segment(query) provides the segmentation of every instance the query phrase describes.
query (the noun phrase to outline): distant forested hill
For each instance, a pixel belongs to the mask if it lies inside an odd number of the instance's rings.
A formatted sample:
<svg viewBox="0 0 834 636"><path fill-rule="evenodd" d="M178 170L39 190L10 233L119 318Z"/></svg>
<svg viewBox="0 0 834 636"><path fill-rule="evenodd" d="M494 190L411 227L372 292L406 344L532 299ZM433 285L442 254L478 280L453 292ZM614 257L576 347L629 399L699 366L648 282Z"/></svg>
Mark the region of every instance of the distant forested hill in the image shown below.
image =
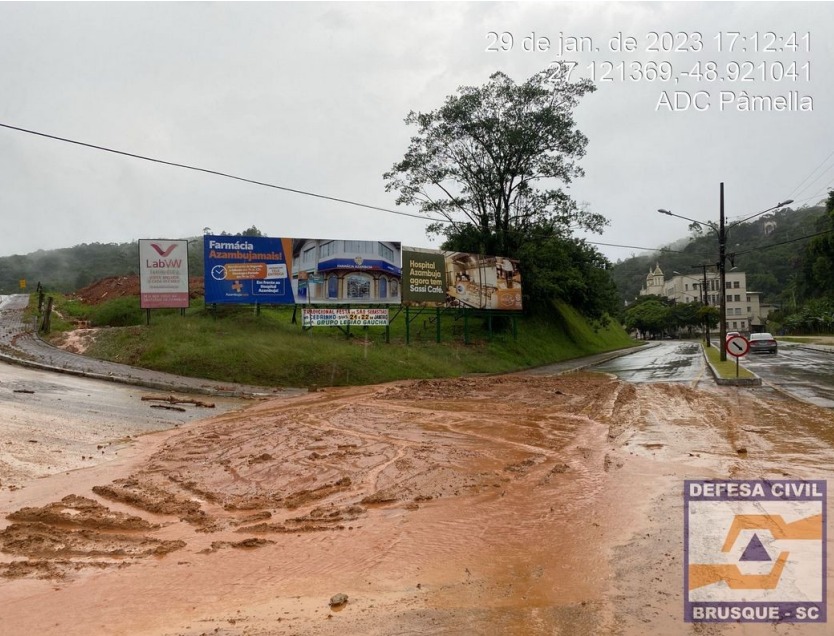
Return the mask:
<svg viewBox="0 0 834 636"><path fill-rule="evenodd" d="M74 291L101 279L116 276L139 275L139 253L138 240L127 243L101 243L83 244L72 247L46 251L42 250L28 254L0 257L0 294L20 293L20 280L26 280L28 291L34 291L39 281L46 290L65 293ZM189 237L176 240L189 240L188 252L189 272L190 276L203 276L203 237ZM263 236L262 232L254 225L247 229L233 234L226 231L218 232L222 236Z"/></svg>
<svg viewBox="0 0 834 636"><path fill-rule="evenodd" d="M34 291L39 281L46 290L64 293L74 291L102 278L135 274L139 274L139 253L138 242L131 243L83 244L72 247L53 250L41 250L29 254L0 257L0 294L21 293L20 280L26 280L26 291ZM189 239L189 272L195 275L202 275L202 240Z"/></svg>
<svg viewBox="0 0 834 636"><path fill-rule="evenodd" d="M743 224L731 226L732 220L727 221L727 255L735 254L732 265L728 259L727 266L728 271L733 265L747 274L747 290L762 292L764 302L779 303L796 291L802 280L802 265L808 238L802 239L819 231L819 222L825 214L824 205L794 209L789 208L759 217ZM702 269L693 266L703 264L716 265L718 261L718 240L715 232L704 226L701 235L694 235L689 243L682 247L678 244L671 250L639 255L615 262L611 274L623 301L631 301L638 295L649 271L657 262L668 279L677 271L682 274L696 276L702 274Z"/></svg>

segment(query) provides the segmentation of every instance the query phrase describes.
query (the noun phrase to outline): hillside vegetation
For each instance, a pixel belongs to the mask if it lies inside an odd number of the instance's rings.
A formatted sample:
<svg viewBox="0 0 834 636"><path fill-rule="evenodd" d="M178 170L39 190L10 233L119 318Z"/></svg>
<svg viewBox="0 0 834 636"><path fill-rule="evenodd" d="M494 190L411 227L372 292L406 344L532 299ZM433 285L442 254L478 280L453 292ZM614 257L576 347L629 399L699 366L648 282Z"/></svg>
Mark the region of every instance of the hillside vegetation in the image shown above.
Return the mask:
<svg viewBox="0 0 834 636"><path fill-rule="evenodd" d="M464 344L464 320L448 313L441 318L441 343L435 342L437 328L432 311L419 317L410 324L410 344L405 344L405 315L401 311L391 324L388 343L384 328L353 328L350 337L336 328L317 328L305 331L292 321L293 308L263 307L257 314L252 307L219 306L217 314L195 302L184 316L175 311L155 310L148 325L135 297L124 297L93 305L58 297L56 307L63 319L54 318L51 339L57 344L78 319L88 321L93 325L127 325L100 329L86 354L94 357L187 376L265 386L355 385L409 378L453 377L465 374L507 372L635 345L621 327L611 320L605 325L588 321L566 304L554 303L551 317L519 317L515 337L509 320L494 320L492 334L484 320L470 317L467 327L469 344Z"/></svg>
<svg viewBox="0 0 834 636"><path fill-rule="evenodd" d="M794 209L784 209L735 226L731 226L733 219L728 219L727 244L726 253L733 256L727 263L727 268L736 267L747 274L747 290L762 292L764 303L794 303L797 289L801 286L803 261L810 238L805 238L819 231L819 221L825 214L824 205ZM638 295L651 268L658 264L667 277L671 277L674 271L693 276L700 275L702 270L693 266L704 264L714 267L718 261L718 241L715 233L704 225L702 233L693 235L691 240L682 246L641 255L618 261L611 270L611 276L616 284L622 300L630 302Z"/></svg>

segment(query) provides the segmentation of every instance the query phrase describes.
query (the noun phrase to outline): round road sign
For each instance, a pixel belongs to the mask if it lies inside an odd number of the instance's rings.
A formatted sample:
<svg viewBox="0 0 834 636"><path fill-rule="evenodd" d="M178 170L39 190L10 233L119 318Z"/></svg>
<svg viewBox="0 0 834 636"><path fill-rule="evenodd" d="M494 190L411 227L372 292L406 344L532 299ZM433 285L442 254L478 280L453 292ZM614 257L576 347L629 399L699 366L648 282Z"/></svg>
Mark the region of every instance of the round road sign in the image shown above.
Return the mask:
<svg viewBox="0 0 834 636"><path fill-rule="evenodd" d="M749 350L749 343L747 339L739 335L727 339L725 346L727 353L736 357L741 357L747 354Z"/></svg>

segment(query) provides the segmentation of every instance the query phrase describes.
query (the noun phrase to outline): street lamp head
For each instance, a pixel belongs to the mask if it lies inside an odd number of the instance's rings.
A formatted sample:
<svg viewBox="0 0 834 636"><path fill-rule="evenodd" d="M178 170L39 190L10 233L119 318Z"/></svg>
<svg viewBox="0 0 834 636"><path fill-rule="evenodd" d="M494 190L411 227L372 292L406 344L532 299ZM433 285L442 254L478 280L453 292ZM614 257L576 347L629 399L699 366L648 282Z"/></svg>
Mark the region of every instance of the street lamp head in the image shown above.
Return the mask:
<svg viewBox="0 0 834 636"><path fill-rule="evenodd" d="M672 213L670 211L663 209L658 209L658 212L666 215L670 215L671 217Z"/></svg>
<svg viewBox="0 0 834 636"><path fill-rule="evenodd" d="M791 203L793 203L794 200L793 199L790 199L778 204L777 207L782 207Z"/></svg>

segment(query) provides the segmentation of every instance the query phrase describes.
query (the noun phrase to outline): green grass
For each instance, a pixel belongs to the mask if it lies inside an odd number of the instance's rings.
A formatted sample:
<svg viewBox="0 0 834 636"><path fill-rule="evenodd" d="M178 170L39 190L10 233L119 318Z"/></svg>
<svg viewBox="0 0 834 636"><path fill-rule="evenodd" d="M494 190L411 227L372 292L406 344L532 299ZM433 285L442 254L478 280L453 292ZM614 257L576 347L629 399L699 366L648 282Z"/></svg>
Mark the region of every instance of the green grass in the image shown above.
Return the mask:
<svg viewBox="0 0 834 636"><path fill-rule="evenodd" d="M220 306L216 315L196 302L182 317L177 310L154 310L147 326L143 312L132 326L104 328L86 355L172 373L215 380L269 386L328 386L368 384L408 378L428 378L458 376L465 374L507 372L635 345L620 326L612 321L606 325L590 323L567 305L554 305L551 318L518 317L516 340L509 319L494 320L491 333L484 319L469 317L467 326L461 317L441 315L441 343L436 342L435 310L418 313L412 308L409 330L410 344L406 344L405 310L391 309L390 343L385 341L385 328L352 328L350 337L338 329L321 327L305 331L292 321L293 308L263 307L257 314L252 307ZM74 306L71 313L80 319L109 315L120 321L130 307L115 300L93 308L87 316ZM464 332L468 333L469 344L464 344Z"/></svg>
<svg viewBox="0 0 834 636"><path fill-rule="evenodd" d="M721 378L727 379L742 378L754 378L754 374L742 366L738 365L738 376L736 376L736 365L735 358L728 355L726 361L720 361L720 353L718 349L712 346L708 347L704 346L709 360L713 367Z"/></svg>

